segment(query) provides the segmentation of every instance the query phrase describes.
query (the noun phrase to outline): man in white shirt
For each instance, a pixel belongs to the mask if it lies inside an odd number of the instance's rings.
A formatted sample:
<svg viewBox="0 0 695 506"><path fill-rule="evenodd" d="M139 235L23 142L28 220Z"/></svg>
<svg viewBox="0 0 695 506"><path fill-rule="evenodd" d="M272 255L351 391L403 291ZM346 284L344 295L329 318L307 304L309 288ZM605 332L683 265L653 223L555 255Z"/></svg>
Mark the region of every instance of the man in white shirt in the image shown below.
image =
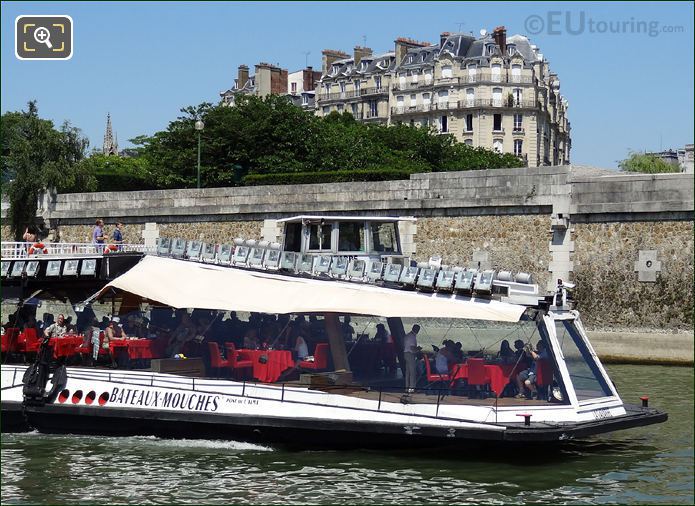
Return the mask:
<svg viewBox="0 0 695 506"><path fill-rule="evenodd" d="M65 320L64 314L59 314L56 322L51 325L45 329L44 334L45 336L50 338L57 337L63 337L67 334L68 330Z"/></svg>
<svg viewBox="0 0 695 506"><path fill-rule="evenodd" d="M417 383L417 370L416 366L417 340L416 336L420 330L420 325L414 324L410 332L405 335L403 341L405 365L405 388L407 393L412 393Z"/></svg>

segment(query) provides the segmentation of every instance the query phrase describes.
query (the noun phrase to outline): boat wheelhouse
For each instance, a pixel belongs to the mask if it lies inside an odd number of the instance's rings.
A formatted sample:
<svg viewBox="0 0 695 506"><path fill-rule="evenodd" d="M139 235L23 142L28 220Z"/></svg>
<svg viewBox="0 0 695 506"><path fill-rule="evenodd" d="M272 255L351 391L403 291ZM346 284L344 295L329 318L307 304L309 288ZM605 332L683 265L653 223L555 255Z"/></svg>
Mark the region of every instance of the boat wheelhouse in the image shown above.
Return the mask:
<svg viewBox="0 0 695 506"><path fill-rule="evenodd" d="M555 294L541 295L528 274L442 265L438 257L417 265L402 255L397 218L300 217L284 221L283 243L235 240L234 244L209 246L197 241L159 241L156 255L147 255L133 267L111 281L85 302L93 308L112 307L122 315L134 310L163 326L163 332L119 345L129 358L130 370L82 366L74 355L51 365L59 345L45 340L34 366L2 365L3 414L22 412L30 426L44 431L236 438L333 447L376 446L450 445L464 441L556 442L614 430L665 421L666 414L645 405L635 406L624 403L588 340L578 313L572 307L562 283ZM210 351L201 358L175 359L156 343L174 335L172 309L185 320L188 308L200 317L203 348ZM411 392L404 389L403 341L414 324L420 325L421 367L417 387ZM281 336L289 327L306 336L311 357L293 358ZM502 340L545 351L534 364L522 350L512 358L497 356ZM435 348L446 340L461 355L448 362L447 372L436 372ZM533 367L537 397L519 395L517 377ZM249 349L240 329L256 325L264 341ZM380 341L369 339L382 325L389 337ZM241 328L235 317L249 315Z"/></svg>

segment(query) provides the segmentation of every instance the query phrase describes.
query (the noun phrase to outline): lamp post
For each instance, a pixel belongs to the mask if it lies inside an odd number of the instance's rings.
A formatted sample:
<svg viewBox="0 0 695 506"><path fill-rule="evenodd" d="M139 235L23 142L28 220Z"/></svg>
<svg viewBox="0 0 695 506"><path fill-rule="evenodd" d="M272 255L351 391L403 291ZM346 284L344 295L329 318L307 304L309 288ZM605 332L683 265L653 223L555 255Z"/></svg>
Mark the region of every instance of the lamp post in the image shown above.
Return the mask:
<svg viewBox="0 0 695 506"><path fill-rule="evenodd" d="M198 133L198 141L197 164L197 188L200 189L201 187L201 133L204 127L204 124L202 120L197 120L195 123L195 129Z"/></svg>

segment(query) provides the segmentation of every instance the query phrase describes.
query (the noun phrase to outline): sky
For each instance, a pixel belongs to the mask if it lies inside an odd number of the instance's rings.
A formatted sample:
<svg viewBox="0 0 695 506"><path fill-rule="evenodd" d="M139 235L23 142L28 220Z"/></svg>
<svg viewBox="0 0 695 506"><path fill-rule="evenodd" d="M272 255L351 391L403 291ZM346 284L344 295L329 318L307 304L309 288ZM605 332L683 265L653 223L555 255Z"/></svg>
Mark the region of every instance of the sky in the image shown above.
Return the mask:
<svg viewBox="0 0 695 506"><path fill-rule="evenodd" d="M390 2L2 2L0 29L1 53L0 105L3 112L25 109L27 101L37 99L40 115L59 124L66 120L83 130L93 148L102 146L107 112L111 117L121 147L129 146L127 139L165 129L184 106L219 101L219 93L232 86L239 64L275 63L291 71L302 69L306 62L320 70L322 49L339 49L351 54L353 46L365 44L377 53L393 50L397 36L436 43L442 31L478 33L504 24L508 34L527 34L539 48L561 80L561 93L568 99L572 134L571 162L612 168L631 151L676 149L693 142L694 39L692 2ZM14 54L14 18L24 14L69 14L74 21L74 56L67 61L19 61Z"/></svg>

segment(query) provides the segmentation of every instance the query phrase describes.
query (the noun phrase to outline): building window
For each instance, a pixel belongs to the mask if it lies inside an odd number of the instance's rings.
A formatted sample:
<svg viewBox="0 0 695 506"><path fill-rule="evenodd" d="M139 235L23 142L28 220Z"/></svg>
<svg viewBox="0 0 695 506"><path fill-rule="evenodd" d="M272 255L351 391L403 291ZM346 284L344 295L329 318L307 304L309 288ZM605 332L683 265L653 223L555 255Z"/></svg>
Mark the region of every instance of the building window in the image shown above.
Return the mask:
<svg viewBox="0 0 695 506"><path fill-rule="evenodd" d="M466 131L468 132L472 132L473 130L473 114L467 114L466 117Z"/></svg>
<svg viewBox="0 0 695 506"><path fill-rule="evenodd" d="M357 104L353 103L352 105L351 103L351 110L353 115L356 116L357 116L358 112L358 108Z"/></svg>
<svg viewBox="0 0 695 506"><path fill-rule="evenodd" d="M415 83L414 84L418 82L418 72L413 70L411 78L411 83Z"/></svg>
<svg viewBox="0 0 695 506"><path fill-rule="evenodd" d="M422 97L424 106L427 107L429 106L431 101L431 97L430 93L423 93Z"/></svg>
<svg viewBox="0 0 695 506"><path fill-rule="evenodd" d="M465 139L464 142L465 145L472 146L473 144L473 140L469 138L470 139Z"/></svg>
<svg viewBox="0 0 695 506"><path fill-rule="evenodd" d="M402 112L404 108L404 96L398 96L396 97L397 101L397 108L399 112Z"/></svg>
<svg viewBox="0 0 695 506"><path fill-rule="evenodd" d="M476 82L477 76L477 67L474 63L470 65L469 64L467 68L468 72L468 81L471 82Z"/></svg>
<svg viewBox="0 0 695 506"><path fill-rule="evenodd" d="M428 70L425 70L424 76L425 82L426 84L430 84L432 81L432 72L429 68Z"/></svg>
<svg viewBox="0 0 695 506"><path fill-rule="evenodd" d="M444 115L440 117L440 132L444 133L448 132L448 116Z"/></svg>
<svg viewBox="0 0 695 506"><path fill-rule="evenodd" d="M411 94L410 97L410 107L412 108L416 107L417 97L417 95L415 94Z"/></svg>
<svg viewBox="0 0 695 506"><path fill-rule="evenodd" d="M440 106L448 103L448 90L440 90L438 93L438 102Z"/></svg>
<svg viewBox="0 0 695 506"><path fill-rule="evenodd" d="M512 65L512 81L518 84L521 80L521 65L517 64L513 64L515 65Z"/></svg>
<svg viewBox="0 0 695 506"><path fill-rule="evenodd" d="M331 84L329 83L325 83L324 86L325 94L328 95L330 94L331 86Z"/></svg>
<svg viewBox="0 0 695 506"><path fill-rule="evenodd" d="M503 149L503 141L500 139L495 139L493 142L493 150L499 153L502 153Z"/></svg>
<svg viewBox="0 0 695 506"><path fill-rule="evenodd" d="M502 115L500 114L494 114L493 117L493 131L498 131L496 132L502 131Z"/></svg>
<svg viewBox="0 0 695 506"><path fill-rule="evenodd" d="M475 102L475 91L473 88L470 88L466 89L466 106L469 107L473 107Z"/></svg>
<svg viewBox="0 0 695 506"><path fill-rule="evenodd" d="M342 104L338 104L337 107L337 112L339 113L343 113L344 109L344 105Z"/></svg>
<svg viewBox="0 0 695 506"><path fill-rule="evenodd" d="M381 89L381 76L375 76L374 78L375 86L377 90Z"/></svg>
<svg viewBox="0 0 695 506"><path fill-rule="evenodd" d="M514 131L518 131L516 132L522 131L522 118L523 118L522 114L514 114Z"/></svg>
<svg viewBox="0 0 695 506"><path fill-rule="evenodd" d="M377 102L376 100L370 100L369 103L369 111L370 117L376 117L378 113L378 109Z"/></svg>
<svg viewBox="0 0 695 506"><path fill-rule="evenodd" d="M501 82L501 65L499 64L492 64L491 67L491 80L494 82Z"/></svg>
<svg viewBox="0 0 695 506"><path fill-rule="evenodd" d="M365 226L363 222L339 222L339 237L338 242L340 251L348 251L352 252L361 251L365 251Z"/></svg>
<svg viewBox="0 0 695 506"><path fill-rule="evenodd" d="M329 114L330 112L330 107L328 106L324 106L322 109L323 115L325 116Z"/></svg>
<svg viewBox="0 0 695 506"><path fill-rule="evenodd" d="M513 91L513 95L514 105L516 106L520 106L522 102L522 89L520 88L514 88Z"/></svg>
<svg viewBox="0 0 695 506"><path fill-rule="evenodd" d="M302 105L308 105L309 102L308 97L307 95L303 94L302 97Z"/></svg>
<svg viewBox="0 0 695 506"><path fill-rule="evenodd" d="M421 121L421 125L426 128L429 127L429 118L423 118Z"/></svg>
<svg viewBox="0 0 695 506"><path fill-rule="evenodd" d="M360 80L356 80L354 83L355 91L359 94L361 86L361 82Z"/></svg>
<svg viewBox="0 0 695 506"><path fill-rule="evenodd" d="M521 139L515 139L514 142L514 155L521 157L522 156L522 152L523 142Z"/></svg>
<svg viewBox="0 0 695 506"><path fill-rule="evenodd" d="M345 95L345 91L346 87L345 82L341 82L340 81L339 86L341 97L344 97Z"/></svg>
<svg viewBox="0 0 695 506"><path fill-rule="evenodd" d="M297 91L297 84L298 83L294 82L292 83L291 84L291 93L295 94Z"/></svg>
<svg viewBox="0 0 695 506"><path fill-rule="evenodd" d="M492 105L496 107L501 107L502 105L502 88L493 88L492 93Z"/></svg>
<svg viewBox="0 0 695 506"><path fill-rule="evenodd" d="M451 78L452 76L452 67L449 65L445 65L443 66L442 67L442 78Z"/></svg>

